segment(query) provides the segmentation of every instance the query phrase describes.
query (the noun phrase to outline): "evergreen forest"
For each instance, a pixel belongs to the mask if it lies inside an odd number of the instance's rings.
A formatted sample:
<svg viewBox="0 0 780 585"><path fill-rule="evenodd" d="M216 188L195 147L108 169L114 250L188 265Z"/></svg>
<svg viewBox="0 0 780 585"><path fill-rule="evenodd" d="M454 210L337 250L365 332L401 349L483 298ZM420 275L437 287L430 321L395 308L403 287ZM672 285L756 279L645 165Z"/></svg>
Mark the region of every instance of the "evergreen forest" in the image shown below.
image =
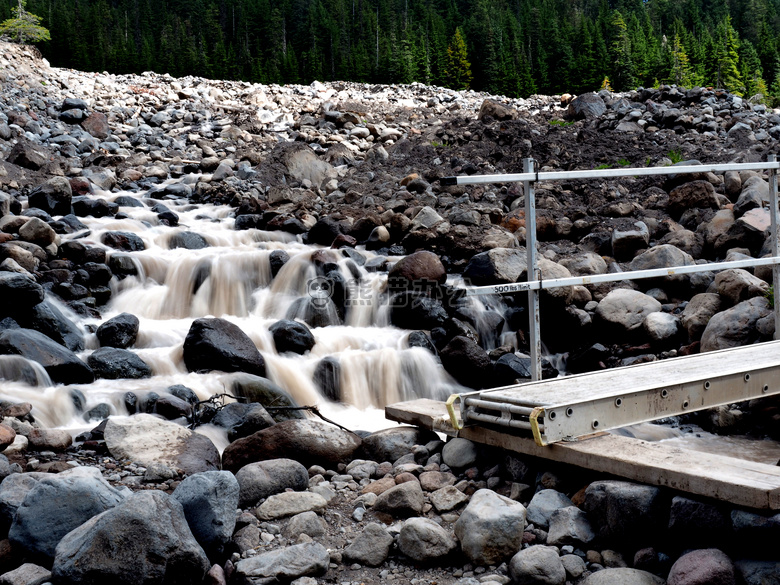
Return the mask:
<svg viewBox="0 0 780 585"><path fill-rule="evenodd" d="M27 0L27 10L39 16L52 37L38 46L53 65L89 71L139 73L144 71L268 83L309 83L314 80L344 80L375 83L408 83L416 81L459 89L470 88L519 97L535 94L579 93L608 86L617 91L668 83L720 87L747 96L780 97L780 0ZM17 0L0 0L0 20L10 18Z"/></svg>

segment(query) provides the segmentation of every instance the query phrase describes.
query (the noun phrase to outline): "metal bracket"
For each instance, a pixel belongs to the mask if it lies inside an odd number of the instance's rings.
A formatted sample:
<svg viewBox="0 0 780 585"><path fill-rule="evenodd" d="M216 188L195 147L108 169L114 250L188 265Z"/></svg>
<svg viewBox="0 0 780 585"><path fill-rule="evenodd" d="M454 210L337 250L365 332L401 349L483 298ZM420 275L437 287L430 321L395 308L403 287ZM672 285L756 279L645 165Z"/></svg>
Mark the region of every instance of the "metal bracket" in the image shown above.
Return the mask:
<svg viewBox="0 0 780 585"><path fill-rule="evenodd" d="M461 396L460 394L451 394L445 403L452 427L456 430L460 430L463 429L463 423L457 419L454 407L455 402L460 400Z"/></svg>

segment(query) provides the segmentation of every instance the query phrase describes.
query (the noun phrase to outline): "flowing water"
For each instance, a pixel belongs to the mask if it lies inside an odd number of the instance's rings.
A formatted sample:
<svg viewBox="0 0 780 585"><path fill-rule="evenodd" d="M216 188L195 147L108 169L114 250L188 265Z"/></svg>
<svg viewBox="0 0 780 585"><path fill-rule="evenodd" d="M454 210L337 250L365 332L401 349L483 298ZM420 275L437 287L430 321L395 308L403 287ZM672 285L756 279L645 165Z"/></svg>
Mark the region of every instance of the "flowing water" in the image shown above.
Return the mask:
<svg viewBox="0 0 780 585"><path fill-rule="evenodd" d="M205 316L222 317L236 324L250 337L265 358L268 378L289 392L301 405L313 405L348 428L374 430L394 424L384 419L382 408L389 403L423 397L442 399L463 389L443 369L435 356L421 348L407 346L408 331L389 326L389 310L384 290L387 274L368 271L337 251L302 244L300 239L285 232L235 231L231 208L163 201L180 219L178 228L162 224L148 207L119 207L127 217L80 218L90 231L62 236L63 241L76 238L84 244L106 248L108 254L127 254L135 265L138 275L111 280L112 300L100 310L104 321L124 311L136 315L140 321L138 339L132 348L153 370L153 378L140 380L98 380L92 384L75 386L86 396L86 410L100 403L109 403L116 415L126 414L122 396L129 391L140 395L176 384L186 385L203 400L228 390L233 375L215 372L206 374L188 373L183 362L183 342L193 320ZM78 430L90 427L72 407L68 388L53 386L41 366L18 357L1 357L0 368L0 399L31 402L42 424ZM317 326L310 327L317 343L307 354L277 353L268 327L281 318L303 318ZM311 255L316 254L337 265L355 300L341 316L318 289L316 267ZM314 381L315 367L326 356L339 361L341 403L328 400ZM100 244L101 235L108 231L134 232L144 241L145 251L118 252ZM85 359L99 344L93 332L102 321L78 316L61 304L56 305L85 332L86 349L79 357ZM201 235L210 246L200 249L171 248L172 238L187 230ZM273 278L270 255L277 249L288 253L289 259ZM134 194L101 192L99 196L111 201ZM502 332L484 332L493 346ZM478 315L489 309L475 303L473 310ZM362 251L368 259L373 253Z"/></svg>

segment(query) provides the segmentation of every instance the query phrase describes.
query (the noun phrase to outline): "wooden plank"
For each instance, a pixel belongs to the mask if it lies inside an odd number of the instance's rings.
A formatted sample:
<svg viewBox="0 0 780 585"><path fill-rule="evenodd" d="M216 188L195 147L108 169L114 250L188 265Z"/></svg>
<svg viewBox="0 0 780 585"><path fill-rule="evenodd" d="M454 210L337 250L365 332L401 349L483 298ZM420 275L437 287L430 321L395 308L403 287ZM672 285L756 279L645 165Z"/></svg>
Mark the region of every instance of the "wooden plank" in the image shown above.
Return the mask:
<svg viewBox="0 0 780 585"><path fill-rule="evenodd" d="M654 443L628 437L606 434L592 438L540 447L532 439L475 426L458 431L458 436L480 443L510 450L520 453L611 474L652 485L656 485L720 500L736 505L760 509L780 510L780 467L736 459L729 457L692 451L663 443ZM447 419L444 403L425 399L386 406L386 418L441 431ZM454 431L450 426L448 434L452 435Z"/></svg>

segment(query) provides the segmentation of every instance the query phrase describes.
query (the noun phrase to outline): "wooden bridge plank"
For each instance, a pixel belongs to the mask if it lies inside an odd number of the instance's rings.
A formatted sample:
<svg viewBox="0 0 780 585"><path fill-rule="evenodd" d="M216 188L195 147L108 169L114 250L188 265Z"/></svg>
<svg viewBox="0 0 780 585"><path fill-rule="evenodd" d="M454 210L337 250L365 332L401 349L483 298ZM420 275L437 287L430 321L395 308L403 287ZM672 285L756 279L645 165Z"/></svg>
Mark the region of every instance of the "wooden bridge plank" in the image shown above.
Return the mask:
<svg viewBox="0 0 780 585"><path fill-rule="evenodd" d="M668 487L677 490L724 501L737 505L760 509L780 509L780 467L742 460L724 456L687 450L676 446L615 435L605 434L592 438L540 447L532 439L472 425L458 432L458 436L480 443L514 451L519 453L560 462L615 475L648 484ZM387 406L385 410L387 419L419 426L452 435L457 432L447 423L446 409L443 402L424 399Z"/></svg>

